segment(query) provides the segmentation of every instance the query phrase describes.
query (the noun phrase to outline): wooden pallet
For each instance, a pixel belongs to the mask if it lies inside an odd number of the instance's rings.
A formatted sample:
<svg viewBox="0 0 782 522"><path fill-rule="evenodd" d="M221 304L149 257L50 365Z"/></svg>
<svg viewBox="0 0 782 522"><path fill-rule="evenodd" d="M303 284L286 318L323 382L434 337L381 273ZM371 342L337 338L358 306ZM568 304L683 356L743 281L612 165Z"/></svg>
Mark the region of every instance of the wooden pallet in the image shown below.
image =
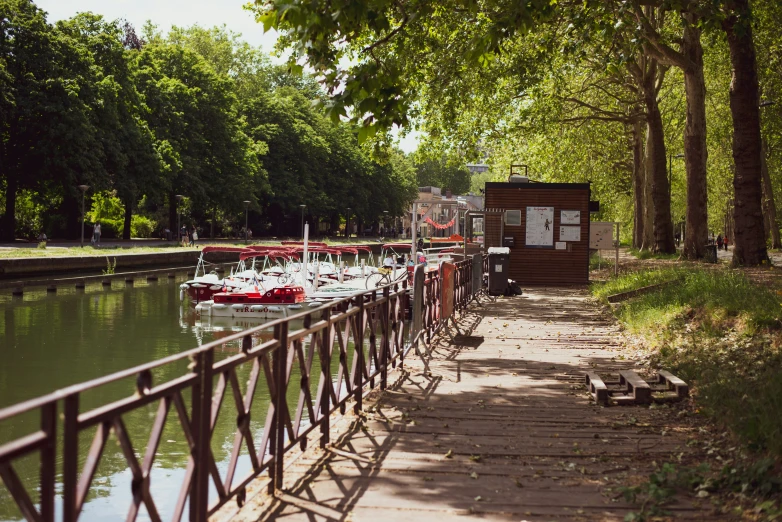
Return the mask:
<svg viewBox="0 0 782 522"><path fill-rule="evenodd" d="M596 372L586 372L585 377L585 384L597 404L607 405L611 404L624 405L634 405L655 403L678 402L689 396L689 387L683 380L665 370L659 370L656 381L649 383L632 370L619 371L618 380L603 379Z"/></svg>

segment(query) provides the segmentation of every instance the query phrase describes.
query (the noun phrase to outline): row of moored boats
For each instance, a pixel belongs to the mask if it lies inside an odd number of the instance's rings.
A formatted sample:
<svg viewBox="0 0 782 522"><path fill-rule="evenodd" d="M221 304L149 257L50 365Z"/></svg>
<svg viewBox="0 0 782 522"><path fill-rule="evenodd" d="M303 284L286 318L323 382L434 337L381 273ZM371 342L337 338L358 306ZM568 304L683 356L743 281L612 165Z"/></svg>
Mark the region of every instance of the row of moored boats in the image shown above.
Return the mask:
<svg viewBox="0 0 782 522"><path fill-rule="evenodd" d="M399 243L384 244L377 264L370 248L366 246L329 246L323 243L291 242L270 246L253 245L246 247L224 246L208 246L203 248L196 267L195 276L180 286L180 299L188 296L200 316L258 319L271 319L283 317L321 306L326 301L346 297L393 282L402 282L410 277L414 263L409 259L411 244ZM221 278L220 271L208 259L213 252L232 252L238 254L237 264ZM428 270L436 270L436 264L426 266ZM416 262L425 260L416 256Z"/></svg>

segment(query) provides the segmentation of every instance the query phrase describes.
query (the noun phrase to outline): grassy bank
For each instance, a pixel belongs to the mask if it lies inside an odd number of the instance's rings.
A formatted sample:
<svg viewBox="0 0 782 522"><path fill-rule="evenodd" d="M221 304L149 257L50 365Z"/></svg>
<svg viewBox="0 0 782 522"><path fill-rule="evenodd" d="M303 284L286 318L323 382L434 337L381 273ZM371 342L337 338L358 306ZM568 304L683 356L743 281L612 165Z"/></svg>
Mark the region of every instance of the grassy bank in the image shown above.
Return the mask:
<svg viewBox="0 0 782 522"><path fill-rule="evenodd" d="M750 448L782 456L782 303L779 295L767 288L753 284L740 271L691 268L672 268L628 273L606 283L593 285L592 292L596 297L605 301L608 295L672 280L677 282L621 303L613 312L629 331L641 337L650 350L650 363L655 367L669 369L692 384L696 402L701 411L731 430Z"/></svg>

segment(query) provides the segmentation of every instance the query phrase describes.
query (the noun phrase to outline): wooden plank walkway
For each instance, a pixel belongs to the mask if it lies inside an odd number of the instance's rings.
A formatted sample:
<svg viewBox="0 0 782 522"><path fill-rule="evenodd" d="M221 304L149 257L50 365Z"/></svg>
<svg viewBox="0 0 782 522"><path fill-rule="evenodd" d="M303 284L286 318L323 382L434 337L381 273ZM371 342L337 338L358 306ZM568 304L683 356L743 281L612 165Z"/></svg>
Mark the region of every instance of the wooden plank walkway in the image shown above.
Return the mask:
<svg viewBox="0 0 782 522"><path fill-rule="evenodd" d="M403 519L420 521L477 518L484 520L593 520L621 521L633 507L623 502L619 487L638 483L674 454L684 463L699 458L685 443L694 428L665 408L596 406L588 397L583 383L585 371L593 370L603 375L634 367L618 356L623 347L615 325L586 300L587 291L575 289L536 289L519 296L471 308L460 326L474 331L435 347L429 375L423 374L423 365L412 356L406 363L407 371L393 388L369 401L366 418L358 419L349 414L333 428L344 432L331 438L338 452L320 450L315 443L286 469L285 494L270 499L259 485L249 492L250 501L233 517L233 521L284 520L398 521ZM719 516L691 501L679 500L666 508L676 519L723 520Z"/></svg>

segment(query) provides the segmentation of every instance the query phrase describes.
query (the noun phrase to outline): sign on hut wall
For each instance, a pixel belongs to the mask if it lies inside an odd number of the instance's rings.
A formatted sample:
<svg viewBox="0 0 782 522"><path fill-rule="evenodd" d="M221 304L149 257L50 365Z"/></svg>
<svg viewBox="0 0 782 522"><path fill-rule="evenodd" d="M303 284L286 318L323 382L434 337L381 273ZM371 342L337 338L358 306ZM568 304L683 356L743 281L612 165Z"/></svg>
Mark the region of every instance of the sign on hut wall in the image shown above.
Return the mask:
<svg viewBox="0 0 782 522"><path fill-rule="evenodd" d="M539 207L528 206L526 209L526 237L525 243L527 247L554 247L554 236L553 232L554 226L554 207Z"/></svg>

